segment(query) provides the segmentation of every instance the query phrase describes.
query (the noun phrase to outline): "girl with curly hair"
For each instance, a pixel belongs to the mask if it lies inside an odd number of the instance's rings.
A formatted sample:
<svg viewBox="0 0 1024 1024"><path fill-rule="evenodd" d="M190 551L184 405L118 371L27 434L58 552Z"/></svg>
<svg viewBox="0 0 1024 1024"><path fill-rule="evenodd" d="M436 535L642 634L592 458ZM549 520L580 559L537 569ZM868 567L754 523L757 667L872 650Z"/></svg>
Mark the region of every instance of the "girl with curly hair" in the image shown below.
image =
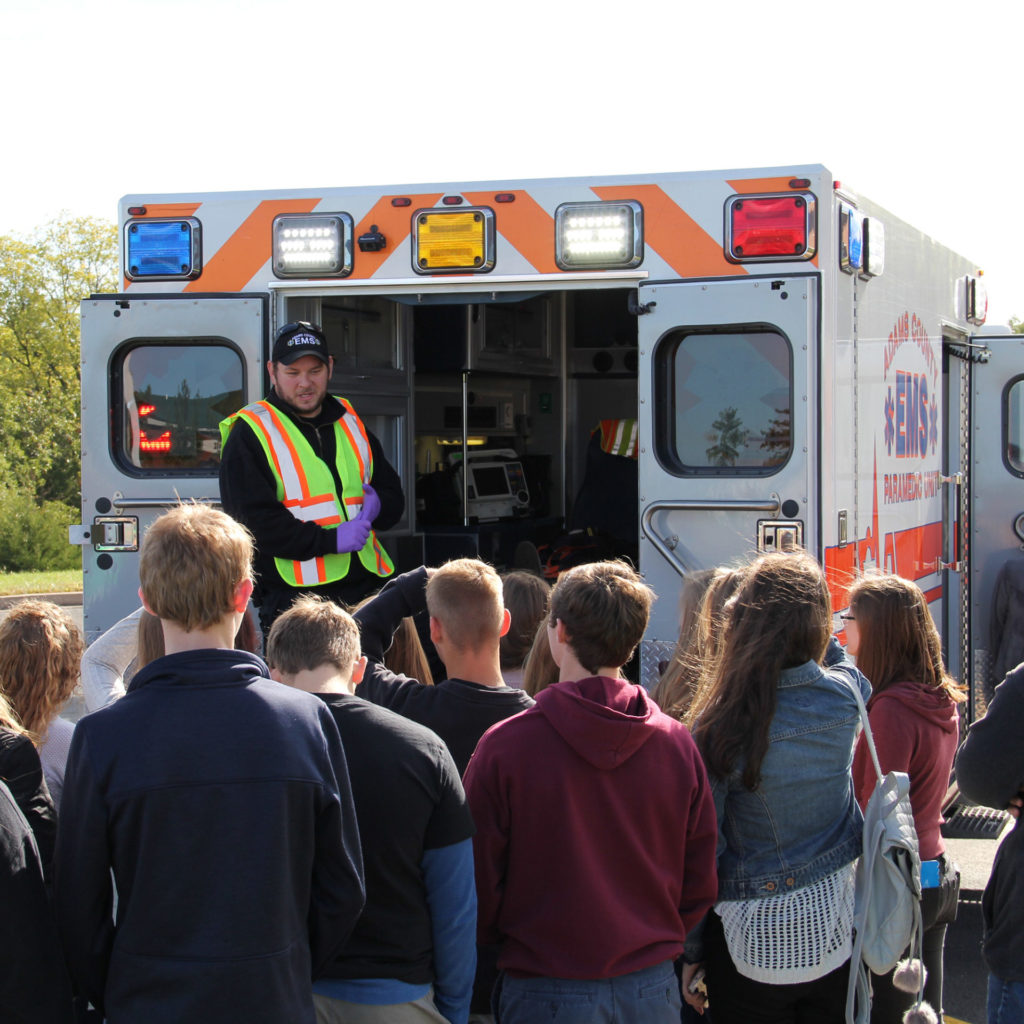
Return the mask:
<svg viewBox="0 0 1024 1024"><path fill-rule="evenodd" d="M84 645L81 631L65 611L51 602L25 599L12 609L0 625L0 692L5 695L19 722L38 750L48 788L55 804L59 808L66 762L74 727L73 723L57 716L77 685Z"/></svg>

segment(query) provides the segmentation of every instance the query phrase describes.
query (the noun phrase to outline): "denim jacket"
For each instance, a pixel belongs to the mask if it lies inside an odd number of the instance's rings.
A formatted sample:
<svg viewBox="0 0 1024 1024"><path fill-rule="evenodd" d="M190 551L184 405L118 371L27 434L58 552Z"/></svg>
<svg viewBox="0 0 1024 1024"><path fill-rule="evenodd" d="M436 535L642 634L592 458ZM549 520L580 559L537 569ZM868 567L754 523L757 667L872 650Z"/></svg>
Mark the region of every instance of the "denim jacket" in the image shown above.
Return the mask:
<svg viewBox="0 0 1024 1024"><path fill-rule="evenodd" d="M737 763L728 777L711 778L719 825L718 862L719 900L745 900L791 892L819 880L854 860L861 852L862 816L852 787L851 767L860 716L850 684L859 685L866 702L871 686L832 639L823 667L812 661L780 673L776 710L770 728L770 745L761 766L761 783L753 793L742 784L743 762Z"/></svg>

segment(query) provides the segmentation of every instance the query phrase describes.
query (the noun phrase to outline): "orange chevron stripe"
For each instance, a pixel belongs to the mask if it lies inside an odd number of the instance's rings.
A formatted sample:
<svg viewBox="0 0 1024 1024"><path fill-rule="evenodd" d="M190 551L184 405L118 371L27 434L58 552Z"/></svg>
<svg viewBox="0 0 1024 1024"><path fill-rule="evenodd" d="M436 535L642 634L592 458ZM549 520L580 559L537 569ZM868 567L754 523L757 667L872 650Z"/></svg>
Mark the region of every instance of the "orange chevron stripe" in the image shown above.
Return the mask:
<svg viewBox="0 0 1024 1024"><path fill-rule="evenodd" d="M461 193L473 206L488 206L495 211L496 230L530 263L537 272L555 274L560 272L554 261L555 246L554 219L525 190L509 190L515 197L515 202L508 204L498 204L494 202L495 191Z"/></svg>
<svg viewBox="0 0 1024 1024"><path fill-rule="evenodd" d="M410 234L413 214L417 209L434 206L444 193L405 194L411 201L411 205L406 207L393 207L390 201L395 197L390 195L382 197L358 223L355 228L355 238L370 231L374 223L387 240L386 248L378 253L361 253L355 245L353 279L368 279L374 275L386 259L392 255Z"/></svg>
<svg viewBox="0 0 1024 1024"><path fill-rule="evenodd" d="M726 182L736 193L747 194L779 192L787 192L792 191L789 184L795 175L790 175L786 177L739 179Z"/></svg>
<svg viewBox="0 0 1024 1024"><path fill-rule="evenodd" d="M692 277L746 274L746 268L728 263L724 257L721 243L702 228L657 185L624 185L592 188L597 196L606 201L634 199L640 202L644 209L644 228L645 242L682 277Z"/></svg>
<svg viewBox="0 0 1024 1024"><path fill-rule="evenodd" d="M145 219L156 218L185 218L193 216L200 206L200 202L192 203L176 203L156 204L142 203L146 210Z"/></svg>
<svg viewBox="0 0 1024 1024"><path fill-rule="evenodd" d="M200 277L185 286L184 292L214 291L233 292L241 291L266 262L271 258L273 217L283 213L311 213L321 200L317 198L284 200L263 200L206 264Z"/></svg>

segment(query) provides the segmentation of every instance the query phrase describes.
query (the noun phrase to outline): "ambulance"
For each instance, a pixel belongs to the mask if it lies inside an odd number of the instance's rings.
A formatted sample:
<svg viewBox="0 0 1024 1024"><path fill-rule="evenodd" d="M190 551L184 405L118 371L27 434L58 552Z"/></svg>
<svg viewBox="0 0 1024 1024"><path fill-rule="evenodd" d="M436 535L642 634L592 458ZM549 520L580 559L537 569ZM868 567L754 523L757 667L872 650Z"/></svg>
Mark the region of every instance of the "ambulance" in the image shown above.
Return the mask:
<svg viewBox="0 0 1024 1024"><path fill-rule="evenodd" d="M83 548L85 626L91 639L137 606L138 544L152 520L181 499L218 503L219 420L268 392L268 349L276 328L291 320L322 324L335 360L331 391L350 400L405 482L406 513L384 539L400 570L464 555L480 556L500 568L557 566L610 554L632 557L658 596L639 659L642 682L652 685L677 640L680 587L690 573L798 544L826 567L837 615L855 575L876 567L914 579L927 594L952 673L971 688L971 715L980 709L999 632L994 605L1001 570L1024 555L1024 338L984 327L987 299L977 267L852 190L821 165L607 177L124 197L119 209L122 291L82 302L82 524L71 535Z"/></svg>

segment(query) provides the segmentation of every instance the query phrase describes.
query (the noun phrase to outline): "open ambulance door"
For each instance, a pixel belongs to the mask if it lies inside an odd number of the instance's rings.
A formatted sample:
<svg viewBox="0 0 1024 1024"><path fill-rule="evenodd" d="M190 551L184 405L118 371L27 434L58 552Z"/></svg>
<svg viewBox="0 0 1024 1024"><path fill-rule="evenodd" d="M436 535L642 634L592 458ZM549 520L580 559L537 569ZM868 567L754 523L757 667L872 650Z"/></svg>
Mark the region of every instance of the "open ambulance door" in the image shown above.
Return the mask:
<svg viewBox="0 0 1024 1024"><path fill-rule="evenodd" d="M652 284L639 288L639 467L640 569L658 596L642 651L642 681L649 686L657 679L660 664L668 659L678 633L678 599L684 578L695 571L746 561L758 552L800 545L820 556L818 489L814 485L821 459L817 425L820 419L816 364L819 312L818 277L809 275Z"/></svg>
<svg viewBox="0 0 1024 1024"><path fill-rule="evenodd" d="M968 617L969 675L957 677L970 685L970 707L974 719L982 714L992 691L1008 670L1024 659L1018 632L1008 626L1024 582L1024 335L984 333L972 338L970 345L962 350L961 367L969 368L970 418L973 429L968 434L969 480L969 517L966 524L964 577L969 587Z"/></svg>
<svg viewBox="0 0 1024 1024"><path fill-rule="evenodd" d="M219 504L220 420L263 394L267 348L268 296L256 294L227 297L169 294L146 296L101 295L88 298L81 305L82 472L82 524L71 528L71 541L83 545L83 618L88 641L138 607L138 547L147 526L167 508L187 498Z"/></svg>

